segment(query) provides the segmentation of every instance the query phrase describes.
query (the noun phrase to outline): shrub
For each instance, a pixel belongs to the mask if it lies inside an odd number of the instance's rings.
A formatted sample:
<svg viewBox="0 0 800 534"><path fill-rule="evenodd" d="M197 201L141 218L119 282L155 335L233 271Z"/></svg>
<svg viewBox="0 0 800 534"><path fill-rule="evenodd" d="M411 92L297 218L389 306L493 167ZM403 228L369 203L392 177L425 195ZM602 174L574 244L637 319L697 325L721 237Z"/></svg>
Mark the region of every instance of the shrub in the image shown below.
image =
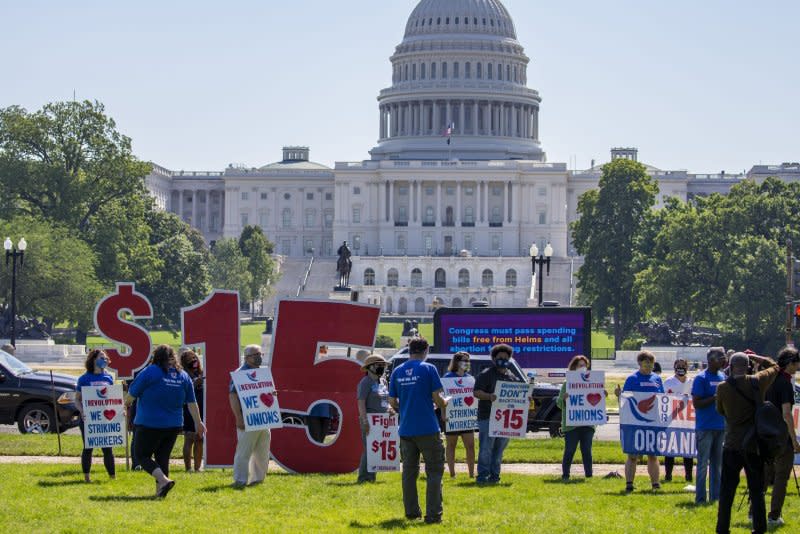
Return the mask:
<svg viewBox="0 0 800 534"><path fill-rule="evenodd" d="M377 348L396 348L395 340L391 337L383 334L379 334L376 339L375 346Z"/></svg>

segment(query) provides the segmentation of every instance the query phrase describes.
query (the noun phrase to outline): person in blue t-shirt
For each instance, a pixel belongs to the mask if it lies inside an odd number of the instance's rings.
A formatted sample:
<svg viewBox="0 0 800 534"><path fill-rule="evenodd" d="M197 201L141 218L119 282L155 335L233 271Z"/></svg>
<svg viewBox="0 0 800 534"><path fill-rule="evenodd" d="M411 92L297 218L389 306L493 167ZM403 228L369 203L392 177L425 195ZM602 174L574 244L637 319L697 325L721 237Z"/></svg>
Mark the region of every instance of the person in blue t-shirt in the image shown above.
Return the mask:
<svg viewBox="0 0 800 534"><path fill-rule="evenodd" d="M183 430L183 407L185 403L193 419L198 437L203 438L206 430L197 405L192 382L187 373L180 369L174 349L167 345L160 345L154 350L152 364L145 368L130 385L126 399L127 405L137 400L136 427L136 455L143 469L154 477L157 484L156 495L164 498L176 483L169 478L169 460L178 435Z"/></svg>
<svg viewBox="0 0 800 534"><path fill-rule="evenodd" d="M426 475L426 523L440 523L442 514L442 480L444 469L444 449L434 408L434 402L443 412L448 402L442 395L443 387L436 367L424 362L429 349L428 341L418 336L409 342L409 360L396 368L391 375L389 389L389 402L393 409L399 413L400 419L399 431L402 462L402 488L406 519L416 519L422 517L416 486L419 473L420 453L424 459Z"/></svg>
<svg viewBox="0 0 800 534"><path fill-rule="evenodd" d="M81 415L80 429L83 443L85 432L81 388L87 386L114 385L114 377L106 371L110 359L104 351L99 349L94 349L88 353L85 363L86 372L78 378L76 389L75 404ZM111 447L102 447L104 466L111 480L115 478L115 458ZM81 455L82 469L86 483L91 482L90 476L93 448L84 448Z"/></svg>
<svg viewBox="0 0 800 534"><path fill-rule="evenodd" d="M709 498L711 502L718 501L720 493L725 419L716 411L716 390L718 385L727 379L721 370L726 366L727 361L725 349L721 347L711 347L707 352L707 359L708 367L696 376L693 383L691 392L696 416L695 424L696 438L696 444L698 456L695 495L695 503L706 503L706 481L709 480Z"/></svg>
<svg viewBox="0 0 800 534"><path fill-rule="evenodd" d="M655 355L651 352L644 350L637 355L637 362L639 366L639 370L628 377L621 390L618 385L614 393L619 397L621 392L639 392L664 393L663 384L660 377L653 372L655 361ZM631 493L634 489L634 479L640 455L629 454L625 464L626 492ZM657 456L648 454L648 473L650 477L652 488L656 490L660 489L660 469Z"/></svg>

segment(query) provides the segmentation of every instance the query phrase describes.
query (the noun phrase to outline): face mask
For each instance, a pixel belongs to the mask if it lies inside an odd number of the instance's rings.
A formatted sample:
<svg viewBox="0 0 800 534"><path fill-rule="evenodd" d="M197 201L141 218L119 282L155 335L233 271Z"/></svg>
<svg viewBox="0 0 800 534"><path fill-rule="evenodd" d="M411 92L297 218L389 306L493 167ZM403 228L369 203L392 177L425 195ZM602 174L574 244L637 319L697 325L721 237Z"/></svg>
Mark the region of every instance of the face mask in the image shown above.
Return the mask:
<svg viewBox="0 0 800 534"><path fill-rule="evenodd" d="M103 369L107 367L108 363L108 361L104 359L96 359L95 364L98 368Z"/></svg>
<svg viewBox="0 0 800 534"><path fill-rule="evenodd" d="M588 368L584 365L583 365L576 367L576 371L585 372L587 369Z"/></svg>
<svg viewBox="0 0 800 534"><path fill-rule="evenodd" d="M504 369L508 368L510 365L510 360L503 358L499 358L495 360L495 365L497 368Z"/></svg>
<svg viewBox="0 0 800 534"><path fill-rule="evenodd" d="M256 367L260 367L262 363L263 359L261 355L251 356L253 364Z"/></svg>
<svg viewBox="0 0 800 534"><path fill-rule="evenodd" d="M462 361L460 362L459 363L459 369L466 372L467 371L470 369L470 364L467 362Z"/></svg>
<svg viewBox="0 0 800 534"><path fill-rule="evenodd" d="M685 376L688 370L680 368L675 370L675 374L678 376Z"/></svg>
<svg viewBox="0 0 800 534"><path fill-rule="evenodd" d="M195 360L192 364L192 368L197 369L199 366L199 361Z"/></svg>
<svg viewBox="0 0 800 534"><path fill-rule="evenodd" d="M380 376L384 376L383 375L385 371L385 367L374 367L372 373L380 377Z"/></svg>

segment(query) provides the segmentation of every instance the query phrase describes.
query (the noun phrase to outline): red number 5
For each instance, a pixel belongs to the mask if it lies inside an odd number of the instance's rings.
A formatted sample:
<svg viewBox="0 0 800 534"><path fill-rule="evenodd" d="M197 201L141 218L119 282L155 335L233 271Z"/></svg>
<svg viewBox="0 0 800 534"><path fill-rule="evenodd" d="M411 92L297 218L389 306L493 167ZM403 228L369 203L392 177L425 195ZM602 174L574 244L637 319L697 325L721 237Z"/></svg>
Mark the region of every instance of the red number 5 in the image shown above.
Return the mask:
<svg viewBox="0 0 800 534"><path fill-rule="evenodd" d="M317 343L369 347L374 345L380 311L378 307L345 302L296 300L281 300L279 304L270 362L282 411L307 414L312 404L321 399L338 406L340 413L339 434L331 444L322 445L310 440L305 428L298 426L286 426L272 431L271 454L280 465L289 471L303 473L347 473L357 469L362 449L357 413L356 387L363 374L356 359L327 358L317 361Z"/></svg>

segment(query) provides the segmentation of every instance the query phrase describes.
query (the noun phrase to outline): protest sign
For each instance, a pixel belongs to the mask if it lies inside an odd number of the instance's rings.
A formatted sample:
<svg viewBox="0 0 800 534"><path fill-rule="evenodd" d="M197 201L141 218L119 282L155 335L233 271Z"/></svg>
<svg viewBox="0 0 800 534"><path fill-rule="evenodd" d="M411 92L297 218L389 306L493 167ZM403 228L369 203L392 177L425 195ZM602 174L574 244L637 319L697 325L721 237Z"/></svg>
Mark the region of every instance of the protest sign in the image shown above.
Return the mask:
<svg viewBox="0 0 800 534"><path fill-rule="evenodd" d="M461 431L477 430L477 409L478 401L473 395L473 391L475 380L473 376L458 377L442 378L441 380L445 397L450 397L445 413L446 421L444 430L448 432Z"/></svg>
<svg viewBox="0 0 800 534"><path fill-rule="evenodd" d="M230 373L241 404L246 432L261 430L271 428L279 428L283 426L277 397L275 393L276 389L273 380L272 374L269 367L261 367L253 370L238 370Z"/></svg>
<svg viewBox="0 0 800 534"><path fill-rule="evenodd" d="M489 437L525 438L527 427L529 404L529 384L521 382L513 382L497 381L495 392L497 399L492 403L490 415Z"/></svg>
<svg viewBox="0 0 800 534"><path fill-rule="evenodd" d="M566 391L568 397L565 404L567 410L566 415L566 425L572 427L601 425L607 422L606 412L605 375L604 371L568 371L567 374Z"/></svg>
<svg viewBox="0 0 800 534"><path fill-rule="evenodd" d="M695 413L691 398L687 396L678 396L645 392L623 392L620 398L620 429L623 452L627 454L681 457L696 457Z"/></svg>
<svg viewBox="0 0 800 534"><path fill-rule="evenodd" d="M125 446L125 417L122 384L112 385L105 384L97 386L85 386L81 388L81 396L84 418L84 448L97 448Z"/></svg>
<svg viewBox="0 0 800 534"><path fill-rule="evenodd" d="M397 416L383 413L369 413L368 417L369 429L366 442L367 450L367 470L371 472L400 471L399 436L399 426Z"/></svg>

